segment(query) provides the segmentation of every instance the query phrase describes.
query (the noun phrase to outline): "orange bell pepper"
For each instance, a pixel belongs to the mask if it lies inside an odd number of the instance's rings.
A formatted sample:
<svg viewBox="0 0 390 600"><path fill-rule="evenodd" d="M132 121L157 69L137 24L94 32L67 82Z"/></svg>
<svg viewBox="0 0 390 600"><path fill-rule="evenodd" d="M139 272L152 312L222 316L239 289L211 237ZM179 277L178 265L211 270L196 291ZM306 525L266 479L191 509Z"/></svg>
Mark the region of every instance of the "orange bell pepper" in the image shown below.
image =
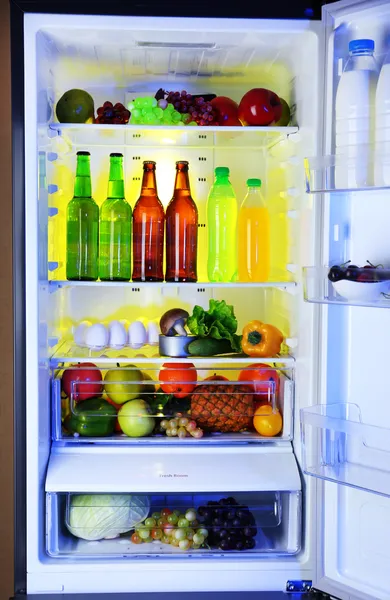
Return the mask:
<svg viewBox="0 0 390 600"><path fill-rule="evenodd" d="M270 357L274 356L280 352L282 341L283 343L283 335L277 328L270 324L266 324L260 321L254 320L249 323L244 327L242 341L241 343L243 352L249 356L254 357Z"/></svg>

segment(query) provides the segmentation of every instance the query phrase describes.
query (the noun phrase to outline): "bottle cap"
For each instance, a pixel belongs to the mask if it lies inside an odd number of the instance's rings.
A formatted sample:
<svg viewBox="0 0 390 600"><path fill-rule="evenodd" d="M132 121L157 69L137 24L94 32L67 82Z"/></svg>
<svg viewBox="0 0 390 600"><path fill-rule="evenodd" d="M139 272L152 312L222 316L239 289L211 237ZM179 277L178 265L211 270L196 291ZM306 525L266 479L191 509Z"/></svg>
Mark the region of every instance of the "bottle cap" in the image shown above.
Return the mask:
<svg viewBox="0 0 390 600"><path fill-rule="evenodd" d="M216 177L223 176L228 177L230 173L230 171L228 167L217 167L215 170L215 175Z"/></svg>
<svg viewBox="0 0 390 600"><path fill-rule="evenodd" d="M246 181L248 187L261 187L262 183L260 179L251 178Z"/></svg>
<svg viewBox="0 0 390 600"><path fill-rule="evenodd" d="M90 156L90 152L86 151L78 151L77 154L77 156Z"/></svg>
<svg viewBox="0 0 390 600"><path fill-rule="evenodd" d="M123 158L123 154L119 153L112 153L111 152L110 157L116 157L120 158L119 157Z"/></svg>
<svg viewBox="0 0 390 600"><path fill-rule="evenodd" d="M359 39L355 40L352 40L349 44L349 52L353 54L357 54L365 52L374 52L375 48L375 45L374 40L368 39Z"/></svg>

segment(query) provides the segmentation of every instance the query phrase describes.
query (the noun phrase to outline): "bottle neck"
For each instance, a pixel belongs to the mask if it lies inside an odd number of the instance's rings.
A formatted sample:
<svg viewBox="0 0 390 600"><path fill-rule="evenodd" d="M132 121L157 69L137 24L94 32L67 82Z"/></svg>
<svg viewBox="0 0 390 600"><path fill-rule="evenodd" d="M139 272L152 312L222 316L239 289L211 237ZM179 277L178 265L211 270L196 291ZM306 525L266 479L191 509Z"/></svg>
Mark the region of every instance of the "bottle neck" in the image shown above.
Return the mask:
<svg viewBox="0 0 390 600"><path fill-rule="evenodd" d="M177 170L176 175L174 191L174 196L177 194L175 193L179 191L183 194L191 196L190 195L191 193L188 172L188 170Z"/></svg>
<svg viewBox="0 0 390 600"><path fill-rule="evenodd" d="M364 52L360 53L351 53L345 69L347 71L366 70L373 71L377 71L377 64L372 53L370 52Z"/></svg>
<svg viewBox="0 0 390 600"><path fill-rule="evenodd" d="M247 206L265 206L264 199L261 192L261 188L257 187L248 187L246 196L244 202Z"/></svg>
<svg viewBox="0 0 390 600"><path fill-rule="evenodd" d="M157 196L157 187L156 180L155 169L145 169L144 171L141 190L141 196Z"/></svg>
<svg viewBox="0 0 390 600"><path fill-rule="evenodd" d="M74 190L74 197L91 197L92 195L91 182L90 171L89 156L87 160L86 157L79 157L77 163L75 183Z"/></svg>
<svg viewBox="0 0 390 600"><path fill-rule="evenodd" d="M124 198L125 194L124 193L123 165L122 158L114 157L110 162L110 169L108 187L108 198Z"/></svg>

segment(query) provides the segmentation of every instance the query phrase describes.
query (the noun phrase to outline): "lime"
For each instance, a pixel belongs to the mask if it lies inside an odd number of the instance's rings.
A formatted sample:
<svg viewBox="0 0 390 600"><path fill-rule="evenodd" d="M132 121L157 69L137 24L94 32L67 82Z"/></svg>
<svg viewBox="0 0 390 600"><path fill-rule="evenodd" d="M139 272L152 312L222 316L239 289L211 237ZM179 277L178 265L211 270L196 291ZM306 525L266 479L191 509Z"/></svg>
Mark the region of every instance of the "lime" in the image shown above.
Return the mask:
<svg viewBox="0 0 390 600"><path fill-rule="evenodd" d="M84 90L78 89L72 89L65 92L56 105L56 115L60 123L80 123L93 122L94 116L94 101L90 94Z"/></svg>

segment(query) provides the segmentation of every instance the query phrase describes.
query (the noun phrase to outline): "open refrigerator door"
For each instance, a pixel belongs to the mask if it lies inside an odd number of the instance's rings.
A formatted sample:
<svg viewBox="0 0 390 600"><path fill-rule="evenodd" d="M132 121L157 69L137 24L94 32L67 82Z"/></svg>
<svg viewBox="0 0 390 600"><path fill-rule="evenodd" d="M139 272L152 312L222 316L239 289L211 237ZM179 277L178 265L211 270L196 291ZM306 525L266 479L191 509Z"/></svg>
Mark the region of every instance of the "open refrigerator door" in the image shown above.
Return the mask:
<svg viewBox="0 0 390 600"><path fill-rule="evenodd" d="M299 410L312 404L317 376L317 308L305 303L299 290L303 265L317 263L321 225L316 204L304 193L303 156L319 152L321 108L321 24L308 21L203 19L200 32L198 19L179 19L27 14L24 19L26 224L27 564L29 593L121 593L131 591L304 591L310 587L315 561L315 482L301 480L297 463L304 459L299 437ZM72 280L66 273L66 216L76 176L76 154L90 155L93 197L100 208L106 197L110 154L124 156L126 198L133 208L140 193L143 161L156 163L158 194L166 210L173 190L175 161L189 162L192 195L198 207L198 280L193 282ZM185 124L59 122L55 115L59 100L70 89L85 90L94 100L96 110L108 100L135 108L134 98L153 97L159 88L230 97L237 102L254 86L275 89L292 108L291 122L275 126L189 126ZM270 272L267 281L210 281L207 271L207 198L216 166L228 167L239 204L245 196L245 180L261 179L270 217ZM174 308L186 313L196 327L211 309L229 311L231 344L252 320L270 324L282 332L284 341L275 351L254 356L237 351L176 354L159 351L159 319ZM254 418L255 400L264 404L276 427L269 433ZM103 531L96 523L111 517L116 522ZM126 412L137 401L136 413Z"/></svg>
<svg viewBox="0 0 390 600"><path fill-rule="evenodd" d="M317 518L320 523L318 545L319 559L314 588L343 599L386 600L389 596L389 548L390 500L389 439L390 413L386 387L387 355L390 314L384 309L388 308L389 260L388 225L390 217L388 169L390 153L389 102L390 84L386 84L387 101L382 91L388 68L386 57L389 51L390 8L387 2L350 2L333 3L323 9L326 37L325 143L322 156L306 161L307 187L314 200L323 202L323 228L322 257L317 267L305 269L305 300L321 305L322 349L321 369L323 374L319 388L319 404L300 411L304 452L304 473L318 478ZM364 66L351 68L351 62L363 59Z"/></svg>

